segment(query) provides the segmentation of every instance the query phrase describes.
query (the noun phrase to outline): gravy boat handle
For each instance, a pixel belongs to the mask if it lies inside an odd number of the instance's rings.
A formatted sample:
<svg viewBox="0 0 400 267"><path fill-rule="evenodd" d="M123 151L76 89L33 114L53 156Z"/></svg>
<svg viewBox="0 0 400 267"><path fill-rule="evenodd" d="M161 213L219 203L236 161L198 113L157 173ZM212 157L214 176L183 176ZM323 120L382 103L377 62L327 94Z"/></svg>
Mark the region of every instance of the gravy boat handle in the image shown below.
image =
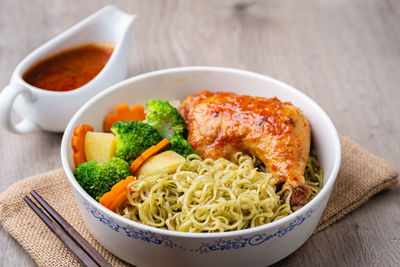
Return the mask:
<svg viewBox="0 0 400 267"><path fill-rule="evenodd" d="M29 89L19 84L14 83L6 86L3 90L0 95L0 125L10 131L17 134L23 134L33 132L39 130L39 127L33 122L25 118L21 119L23 120L16 124L13 123L11 116L15 99L20 95L24 98L25 101L31 102L35 101L35 97Z"/></svg>

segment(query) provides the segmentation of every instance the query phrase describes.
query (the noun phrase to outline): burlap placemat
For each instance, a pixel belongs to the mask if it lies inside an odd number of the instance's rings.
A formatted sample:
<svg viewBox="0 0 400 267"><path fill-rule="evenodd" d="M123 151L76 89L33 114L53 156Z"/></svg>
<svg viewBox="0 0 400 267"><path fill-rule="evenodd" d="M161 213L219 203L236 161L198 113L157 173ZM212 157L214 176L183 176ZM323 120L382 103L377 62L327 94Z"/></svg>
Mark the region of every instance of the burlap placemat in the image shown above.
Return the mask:
<svg viewBox="0 0 400 267"><path fill-rule="evenodd" d="M0 221L5 230L9 232L24 248L40 266L76 266L81 264L75 258L30 209L23 200L23 196L28 195L30 190L35 190L55 208L85 238L114 266L127 266L127 264L111 254L96 241L86 228L78 210L66 177L62 169L58 169L53 171L27 178L16 183L0 195ZM321 231L335 222L354 209L358 207L379 191L390 188L398 182L398 173L387 161L372 154L351 140L341 137L342 153L342 163L336 183L329 201L315 233Z"/></svg>

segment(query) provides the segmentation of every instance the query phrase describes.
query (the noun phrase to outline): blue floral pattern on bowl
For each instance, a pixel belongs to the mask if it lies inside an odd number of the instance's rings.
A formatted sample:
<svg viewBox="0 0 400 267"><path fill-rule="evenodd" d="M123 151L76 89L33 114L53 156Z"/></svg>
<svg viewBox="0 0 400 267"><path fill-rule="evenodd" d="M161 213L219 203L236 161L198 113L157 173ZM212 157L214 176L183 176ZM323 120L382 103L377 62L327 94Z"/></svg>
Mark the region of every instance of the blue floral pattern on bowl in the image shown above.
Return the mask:
<svg viewBox="0 0 400 267"><path fill-rule="evenodd" d="M274 238L281 238L312 216L312 215L315 210L311 209L304 215L299 215L291 222L286 226L281 228L273 234L261 234L259 233L249 237L232 239L233 240L225 239L220 239L213 243L203 243L199 248L186 248L174 242L167 237L157 235L150 231L139 231L129 226L122 226L117 223L111 218L107 217L95 207L91 207L86 201L83 206L92 214L92 216L102 223L106 225L111 229L115 231L124 233L127 237L158 245L163 245L171 248L176 247L188 252L196 252L201 254L215 251L219 251L234 249L239 249L250 246L258 246Z"/></svg>
<svg viewBox="0 0 400 267"><path fill-rule="evenodd" d="M310 210L303 216L299 216L294 220L287 226L281 228L273 234L257 234L247 238L239 238L232 240L223 240L221 239L212 244L204 243L199 249L201 253L207 253L213 251L235 249L243 248L249 246L257 246L262 244L267 241L271 240L272 238L285 236L288 232L292 231L296 226L300 225L309 218L310 218L314 210Z"/></svg>

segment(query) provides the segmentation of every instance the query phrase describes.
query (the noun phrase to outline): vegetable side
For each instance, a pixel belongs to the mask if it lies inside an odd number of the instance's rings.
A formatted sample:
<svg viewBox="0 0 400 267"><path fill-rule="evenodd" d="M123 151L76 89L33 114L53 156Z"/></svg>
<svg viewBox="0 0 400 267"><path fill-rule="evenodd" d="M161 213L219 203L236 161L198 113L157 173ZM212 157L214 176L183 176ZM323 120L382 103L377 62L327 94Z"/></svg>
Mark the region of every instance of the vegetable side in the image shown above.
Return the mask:
<svg viewBox="0 0 400 267"><path fill-rule="evenodd" d="M107 134L91 132L89 135L85 135L89 131L93 131L93 128L85 126L86 131L82 131L82 126L77 126L76 129L80 128L79 141L79 156L80 160L76 162L76 168L74 172L75 177L84 190L97 201L115 185L130 176L140 167L146 159L150 157L148 151L152 151L151 155L170 150L175 152L184 157L189 155L195 153L186 139L185 122L177 109L164 100L150 100L145 104L148 110L147 114L144 114L144 108L139 105L135 105L131 110L127 104L123 104L115 108L115 114L110 114L106 116L104 126L104 132L110 132L116 137L113 138ZM92 161L85 162L85 153ZM93 136L97 137L97 140L93 141ZM107 207L113 207L113 204ZM111 127L109 123L113 123ZM114 142L113 146L110 142Z"/></svg>

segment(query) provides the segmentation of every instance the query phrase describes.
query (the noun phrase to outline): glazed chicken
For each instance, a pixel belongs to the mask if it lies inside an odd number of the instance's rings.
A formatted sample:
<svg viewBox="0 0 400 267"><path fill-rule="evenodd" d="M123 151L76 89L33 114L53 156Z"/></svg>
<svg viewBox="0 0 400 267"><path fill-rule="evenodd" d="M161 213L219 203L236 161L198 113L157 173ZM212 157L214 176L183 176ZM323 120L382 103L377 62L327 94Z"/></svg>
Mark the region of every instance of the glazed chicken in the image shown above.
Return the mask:
<svg viewBox="0 0 400 267"><path fill-rule="evenodd" d="M179 109L187 124L188 140L192 147L201 157L216 159L222 157L229 159L236 153L240 151L254 156L265 164L268 171L275 175L278 187L283 186L292 189L290 203L294 211L304 206L307 202L306 198L310 191L304 180L304 173L308 158L310 147L311 130L308 122L302 111L288 102L282 102L276 98L269 98L255 97L230 93L204 91L198 94L188 96L181 105Z"/></svg>

